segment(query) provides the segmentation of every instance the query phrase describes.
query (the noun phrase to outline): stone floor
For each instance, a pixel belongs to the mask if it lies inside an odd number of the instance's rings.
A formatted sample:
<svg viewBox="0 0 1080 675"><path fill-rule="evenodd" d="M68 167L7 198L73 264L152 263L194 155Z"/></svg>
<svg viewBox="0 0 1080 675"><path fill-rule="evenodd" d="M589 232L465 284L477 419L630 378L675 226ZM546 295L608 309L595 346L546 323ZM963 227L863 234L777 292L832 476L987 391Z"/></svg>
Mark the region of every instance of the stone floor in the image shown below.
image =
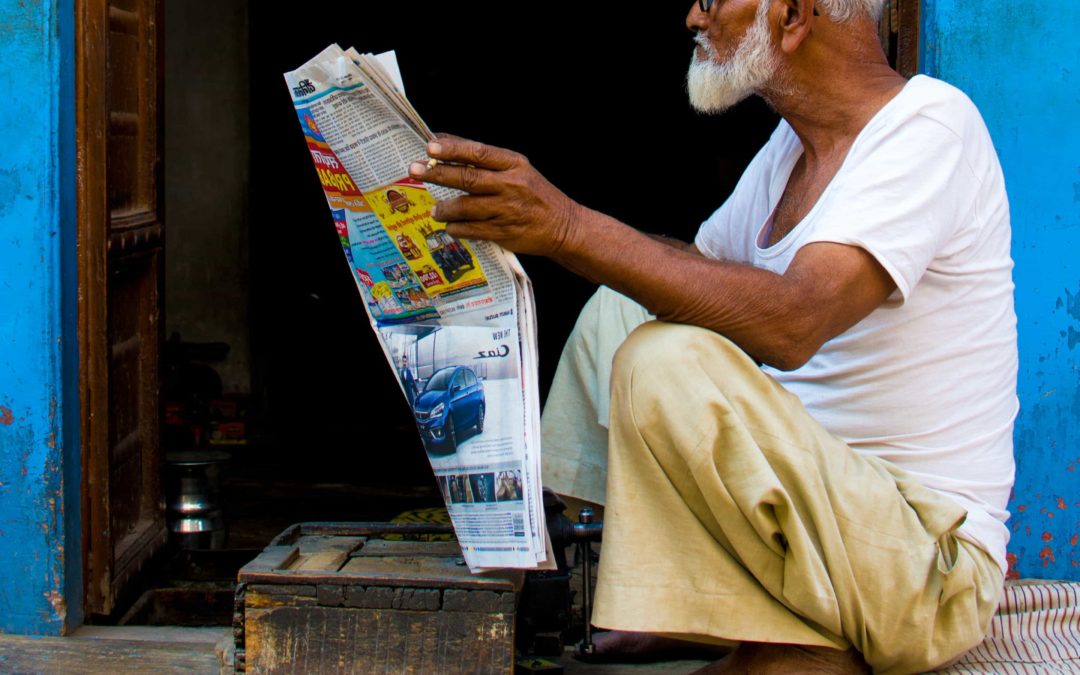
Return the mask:
<svg viewBox="0 0 1080 675"><path fill-rule="evenodd" d="M119 675L152 673L170 675L225 675L233 673L232 628L138 627L87 627L79 628L71 637L28 637L0 635L0 673L59 675ZM565 675L685 675L705 665L706 661L683 661L648 664L589 664L578 661L568 654L554 662L563 666Z"/></svg>

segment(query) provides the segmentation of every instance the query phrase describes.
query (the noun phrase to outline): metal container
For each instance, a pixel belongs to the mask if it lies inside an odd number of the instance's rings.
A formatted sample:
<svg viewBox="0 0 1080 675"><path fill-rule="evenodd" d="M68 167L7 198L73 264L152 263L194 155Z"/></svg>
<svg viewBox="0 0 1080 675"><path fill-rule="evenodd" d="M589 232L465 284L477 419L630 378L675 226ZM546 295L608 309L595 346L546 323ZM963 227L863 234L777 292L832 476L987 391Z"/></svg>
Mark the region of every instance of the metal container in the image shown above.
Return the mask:
<svg viewBox="0 0 1080 675"><path fill-rule="evenodd" d="M195 450L173 452L166 454L166 484L167 518L172 540L182 549L223 549L227 544L227 529L221 502L221 474L223 467L230 457L228 452Z"/></svg>

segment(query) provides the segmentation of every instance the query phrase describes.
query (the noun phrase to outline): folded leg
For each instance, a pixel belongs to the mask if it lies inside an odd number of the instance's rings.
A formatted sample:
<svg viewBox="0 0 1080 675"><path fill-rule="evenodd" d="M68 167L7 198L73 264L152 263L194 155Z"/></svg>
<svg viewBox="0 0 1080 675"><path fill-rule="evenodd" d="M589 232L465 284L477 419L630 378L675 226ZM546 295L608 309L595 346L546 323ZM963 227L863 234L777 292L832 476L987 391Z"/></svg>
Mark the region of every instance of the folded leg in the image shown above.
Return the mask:
<svg viewBox="0 0 1080 675"><path fill-rule="evenodd" d="M772 642L859 650L878 672L917 672L954 658L981 640L1003 587L1000 570L987 553L951 535L966 513L954 502L919 485L890 463L858 455L809 416L801 404L727 339L704 329L653 321L638 327L618 350L612 373L606 521L594 623L608 628L652 632L707 641Z"/></svg>

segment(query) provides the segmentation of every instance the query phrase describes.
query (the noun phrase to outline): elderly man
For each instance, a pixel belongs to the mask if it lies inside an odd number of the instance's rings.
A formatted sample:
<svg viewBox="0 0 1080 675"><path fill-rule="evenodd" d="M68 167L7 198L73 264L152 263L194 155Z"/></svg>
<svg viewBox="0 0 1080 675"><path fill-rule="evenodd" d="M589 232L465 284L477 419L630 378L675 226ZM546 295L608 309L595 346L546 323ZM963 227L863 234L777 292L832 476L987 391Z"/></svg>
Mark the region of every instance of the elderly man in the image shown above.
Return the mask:
<svg viewBox="0 0 1080 675"><path fill-rule="evenodd" d="M919 672L949 661L980 641L999 600L1005 568L1006 505L1013 479L1011 432L1016 409L1016 354L1008 209L1000 167L981 117L963 93L923 75L906 81L890 69L876 39L881 0L700 0L686 19L697 44L687 80L692 105L715 113L756 92L784 117L726 202L702 225L693 245L652 237L573 202L515 153L448 136L429 145L429 154L444 163L411 165L411 175L470 193L438 205L434 215L456 237L494 240L515 251L546 256L607 287L589 302L567 346L544 414L545 477L549 485L575 497L608 505L594 624L624 631L740 646L711 671L748 672Z"/></svg>

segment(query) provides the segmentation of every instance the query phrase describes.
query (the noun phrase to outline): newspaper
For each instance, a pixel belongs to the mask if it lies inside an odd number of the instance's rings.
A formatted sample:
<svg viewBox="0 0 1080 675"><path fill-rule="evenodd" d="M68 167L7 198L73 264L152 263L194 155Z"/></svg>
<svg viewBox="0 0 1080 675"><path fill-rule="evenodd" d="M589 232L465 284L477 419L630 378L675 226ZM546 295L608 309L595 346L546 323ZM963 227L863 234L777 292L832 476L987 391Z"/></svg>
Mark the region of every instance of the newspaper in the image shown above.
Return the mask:
<svg viewBox="0 0 1080 675"><path fill-rule="evenodd" d="M455 239L430 215L435 202L461 193L408 177L409 162L426 160L425 145L433 136L406 98L393 51L375 56L332 45L285 78L346 259L384 353L409 404L467 562L473 572L491 568L552 568L554 564L542 510L535 312L531 284L514 255L491 242Z"/></svg>

